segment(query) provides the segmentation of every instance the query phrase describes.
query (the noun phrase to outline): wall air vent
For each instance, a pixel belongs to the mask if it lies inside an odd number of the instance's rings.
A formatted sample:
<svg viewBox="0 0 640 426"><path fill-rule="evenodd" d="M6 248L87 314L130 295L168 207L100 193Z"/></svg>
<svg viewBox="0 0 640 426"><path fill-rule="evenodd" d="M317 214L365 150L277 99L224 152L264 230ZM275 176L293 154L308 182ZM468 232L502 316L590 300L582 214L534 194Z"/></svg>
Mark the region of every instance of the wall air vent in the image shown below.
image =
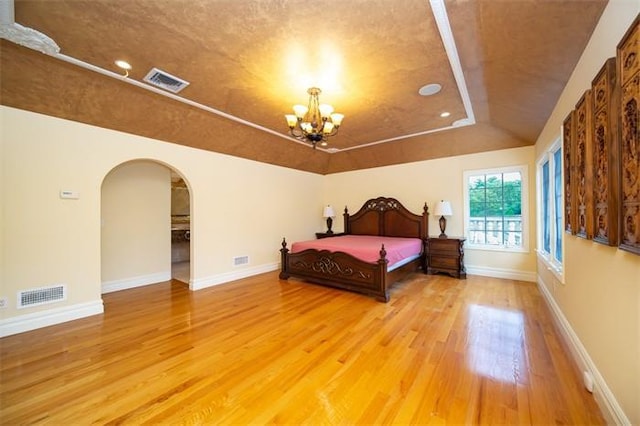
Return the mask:
<svg viewBox="0 0 640 426"><path fill-rule="evenodd" d="M18 293L17 308L22 308L29 307L51 303L66 300L66 285L56 285L49 287L44 287L21 291Z"/></svg>
<svg viewBox="0 0 640 426"><path fill-rule="evenodd" d="M174 93L178 93L183 89L190 84L190 83L163 71L156 68L152 68L150 72L142 80L155 86Z"/></svg>
<svg viewBox="0 0 640 426"><path fill-rule="evenodd" d="M234 257L233 260L233 265L236 266L245 265L249 263L249 256L241 256L237 257Z"/></svg>

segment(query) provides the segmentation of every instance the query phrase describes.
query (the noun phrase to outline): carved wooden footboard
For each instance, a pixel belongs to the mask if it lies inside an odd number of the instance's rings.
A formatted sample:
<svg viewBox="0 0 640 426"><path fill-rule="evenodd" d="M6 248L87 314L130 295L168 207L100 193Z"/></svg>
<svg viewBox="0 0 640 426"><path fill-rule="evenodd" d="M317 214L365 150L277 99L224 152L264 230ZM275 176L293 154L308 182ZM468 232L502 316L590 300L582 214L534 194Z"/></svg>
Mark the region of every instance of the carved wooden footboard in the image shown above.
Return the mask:
<svg viewBox="0 0 640 426"><path fill-rule="evenodd" d="M392 284L412 272L424 267L425 253L424 245L428 234L428 209L425 203L422 215L416 215L410 212L396 199L384 197L367 200L356 214L350 216L346 207L344 213L344 229L346 234L357 235L372 235L393 237L420 238L423 242L423 249L420 257L391 272L387 271L388 262L383 244L380 250L380 257L376 263L369 263L358 259L346 253L309 249L291 254L283 237L281 252L281 279L296 277L316 283L366 294L385 302L389 302L389 289Z"/></svg>
<svg viewBox="0 0 640 426"><path fill-rule="evenodd" d="M366 294L386 302L390 299L387 286L387 264L386 253L383 245L380 251L380 258L377 263L368 263L342 252L330 252L326 250L317 251L312 249L308 249L298 253L290 253L285 240L283 239L281 251L282 270L279 276L282 279L287 279L292 276L320 284L341 288Z"/></svg>

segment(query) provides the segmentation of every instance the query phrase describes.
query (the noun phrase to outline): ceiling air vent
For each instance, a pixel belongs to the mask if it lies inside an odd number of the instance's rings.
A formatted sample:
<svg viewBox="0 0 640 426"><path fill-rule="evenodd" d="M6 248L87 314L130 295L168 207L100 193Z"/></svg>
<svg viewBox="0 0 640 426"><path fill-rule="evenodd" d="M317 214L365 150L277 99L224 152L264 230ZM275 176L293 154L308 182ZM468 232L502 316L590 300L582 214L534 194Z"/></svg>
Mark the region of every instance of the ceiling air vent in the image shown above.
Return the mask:
<svg viewBox="0 0 640 426"><path fill-rule="evenodd" d="M176 93L180 92L183 89L190 84L190 83L161 70L154 68L144 77L143 81L144 81L158 87L171 92Z"/></svg>

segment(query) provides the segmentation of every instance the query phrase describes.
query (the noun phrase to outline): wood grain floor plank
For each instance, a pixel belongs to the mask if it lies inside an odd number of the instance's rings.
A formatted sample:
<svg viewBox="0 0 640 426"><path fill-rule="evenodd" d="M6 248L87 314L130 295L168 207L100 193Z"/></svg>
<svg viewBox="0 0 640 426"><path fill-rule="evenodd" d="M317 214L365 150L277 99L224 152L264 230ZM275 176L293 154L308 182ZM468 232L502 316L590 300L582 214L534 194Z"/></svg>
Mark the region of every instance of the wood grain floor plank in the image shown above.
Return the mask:
<svg viewBox="0 0 640 426"><path fill-rule="evenodd" d="M473 276L466 280L415 274L392 288L390 304L380 303L369 297L292 280L280 281L274 272L194 292L177 280L104 295L105 314L0 339L0 424L423 424L605 424L592 396L582 386L580 377L553 325L550 314L535 284Z"/></svg>

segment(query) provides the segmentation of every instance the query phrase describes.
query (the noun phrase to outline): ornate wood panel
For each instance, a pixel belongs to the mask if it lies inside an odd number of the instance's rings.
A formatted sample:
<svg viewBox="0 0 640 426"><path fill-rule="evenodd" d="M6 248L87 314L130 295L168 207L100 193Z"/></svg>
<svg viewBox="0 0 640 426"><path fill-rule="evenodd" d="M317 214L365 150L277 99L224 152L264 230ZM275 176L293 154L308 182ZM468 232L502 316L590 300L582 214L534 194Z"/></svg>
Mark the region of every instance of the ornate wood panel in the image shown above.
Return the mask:
<svg viewBox="0 0 640 426"><path fill-rule="evenodd" d="M619 104L617 98L618 94L616 74L616 58L609 58L592 82L593 119L593 193L594 241L608 245L617 246L619 239L618 225L619 179L618 152L619 148L618 117Z"/></svg>
<svg viewBox="0 0 640 426"><path fill-rule="evenodd" d="M572 111L565 119L563 123L563 155L564 181L565 231L570 234L575 234L577 229L576 222L575 184L575 128L574 111Z"/></svg>
<svg viewBox="0 0 640 426"><path fill-rule="evenodd" d="M575 110L576 143L575 158L575 179L576 184L575 199L577 211L576 235L583 238L591 239L593 234L593 225L592 202L593 194L591 178L592 178L592 128L591 124L592 118L592 113L591 90L587 90L576 105Z"/></svg>
<svg viewBox="0 0 640 426"><path fill-rule="evenodd" d="M640 145L639 126L640 114L638 106L640 99L640 60L638 56L640 44L639 16L634 22L621 41L617 49L617 58L618 74L620 81L620 120L621 142L620 157L621 165L620 248L640 255Z"/></svg>

